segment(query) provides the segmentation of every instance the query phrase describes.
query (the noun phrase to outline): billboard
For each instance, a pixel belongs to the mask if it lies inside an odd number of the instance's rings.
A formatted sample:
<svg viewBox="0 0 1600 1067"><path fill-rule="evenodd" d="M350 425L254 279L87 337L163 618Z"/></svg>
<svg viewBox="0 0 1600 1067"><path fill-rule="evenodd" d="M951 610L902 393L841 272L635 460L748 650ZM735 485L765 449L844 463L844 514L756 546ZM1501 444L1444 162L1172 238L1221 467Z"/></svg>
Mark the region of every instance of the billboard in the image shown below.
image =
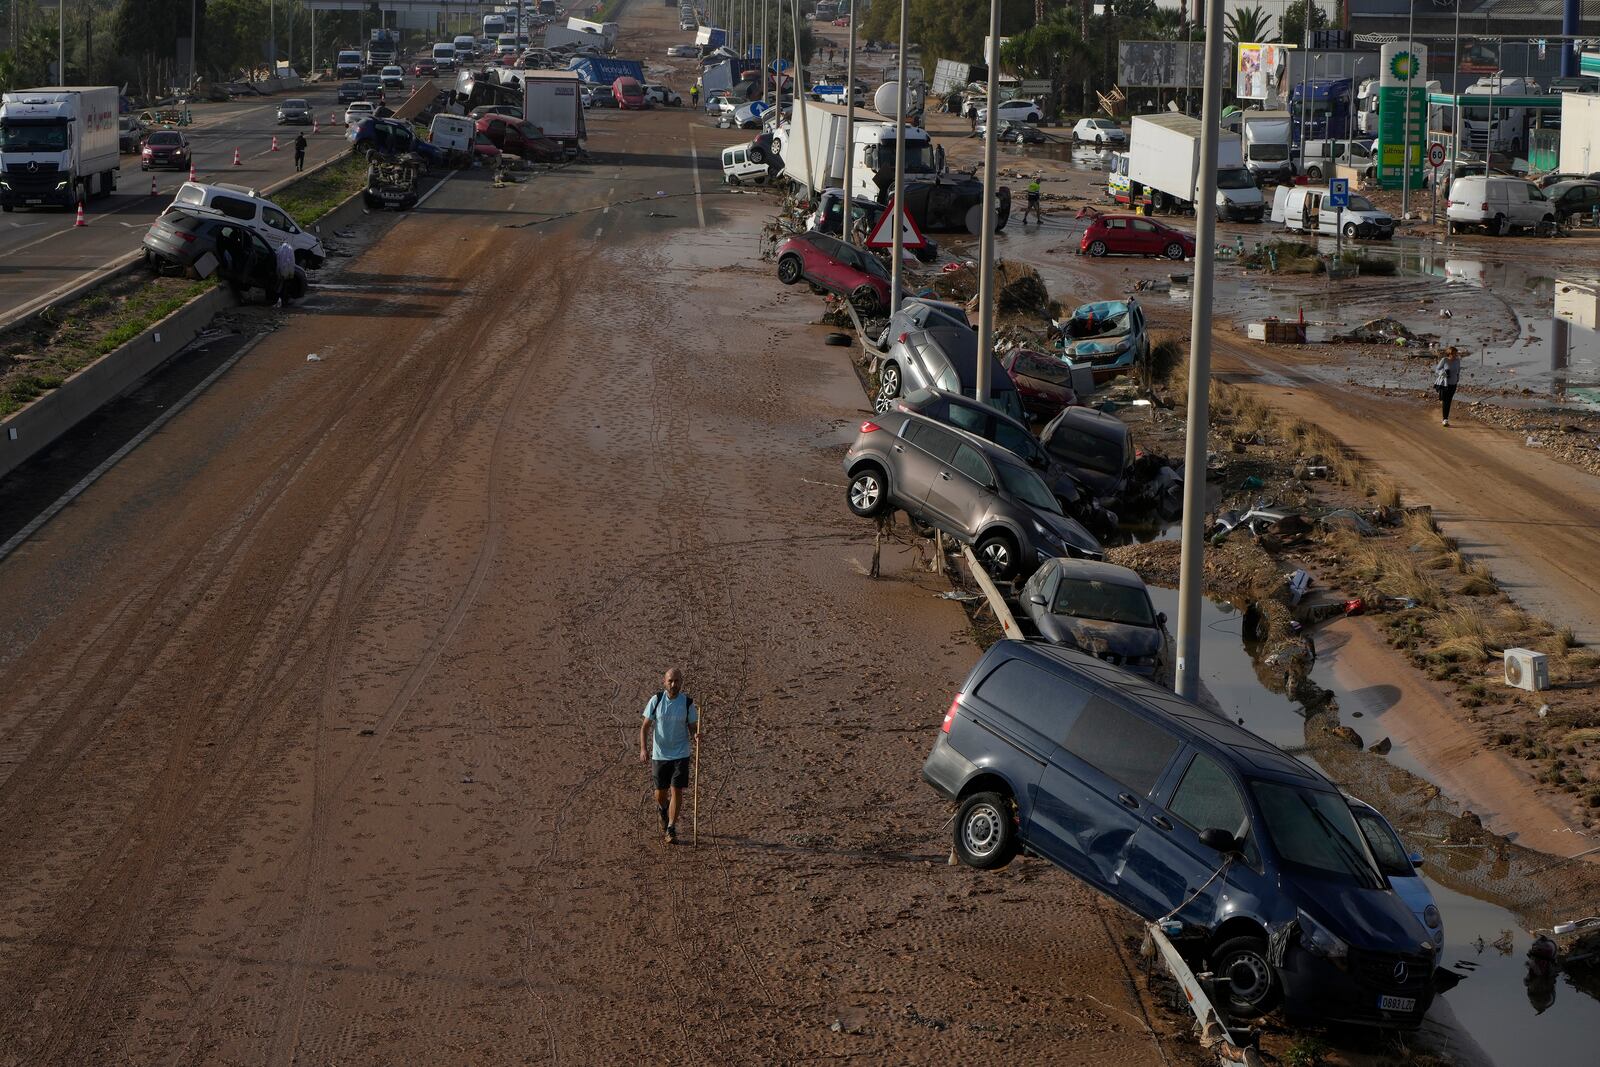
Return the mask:
<svg viewBox="0 0 1600 1067"><path fill-rule="evenodd" d="M1393 189L1408 184L1412 188L1421 187L1426 139L1427 93L1427 49L1419 43L1396 42L1382 45L1380 52L1378 133L1376 151L1378 162L1377 181L1380 188Z"/></svg>
<svg viewBox="0 0 1600 1067"><path fill-rule="evenodd" d="M1269 110L1279 107L1287 93L1287 70L1289 49L1281 44L1241 43L1237 46L1236 77L1236 97L1261 101L1263 108Z"/></svg>
<svg viewBox="0 0 1600 1067"><path fill-rule="evenodd" d="M1119 43L1118 84L1125 88L1158 88L1199 87L1204 83L1204 44L1179 41L1123 41Z"/></svg>

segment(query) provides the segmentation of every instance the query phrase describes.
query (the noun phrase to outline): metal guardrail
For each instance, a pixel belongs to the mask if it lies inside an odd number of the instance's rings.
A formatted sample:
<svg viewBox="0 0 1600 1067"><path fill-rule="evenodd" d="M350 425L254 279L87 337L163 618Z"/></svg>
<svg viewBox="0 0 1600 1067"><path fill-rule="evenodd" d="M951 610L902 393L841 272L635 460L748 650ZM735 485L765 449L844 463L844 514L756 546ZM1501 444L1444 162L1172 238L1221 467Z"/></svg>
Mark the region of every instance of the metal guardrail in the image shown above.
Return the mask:
<svg viewBox="0 0 1600 1067"><path fill-rule="evenodd" d="M1190 1008L1196 1017L1200 1032L1199 1039L1201 1046L1217 1055L1220 1062L1244 1064L1248 1067L1262 1067L1261 1055L1255 1048L1238 1044L1216 1008L1210 1001L1196 976L1158 925L1150 922L1146 926L1147 936L1156 948L1157 954L1180 987Z"/></svg>
<svg viewBox="0 0 1600 1067"><path fill-rule="evenodd" d="M980 564L969 546L963 544L962 552L969 570L992 609L1005 637L1017 640L1024 640L1024 635L1000 592L985 569Z"/></svg>

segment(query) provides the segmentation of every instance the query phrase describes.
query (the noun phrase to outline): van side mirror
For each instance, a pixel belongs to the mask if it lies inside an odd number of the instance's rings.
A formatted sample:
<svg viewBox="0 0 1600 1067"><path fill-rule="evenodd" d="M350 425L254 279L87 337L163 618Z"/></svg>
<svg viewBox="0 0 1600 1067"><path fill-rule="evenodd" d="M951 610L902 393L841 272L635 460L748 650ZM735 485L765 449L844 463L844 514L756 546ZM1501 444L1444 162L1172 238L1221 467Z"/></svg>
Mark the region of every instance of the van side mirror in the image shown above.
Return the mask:
<svg viewBox="0 0 1600 1067"><path fill-rule="evenodd" d="M1045 597L1039 594L1031 594L1028 598L1029 602L1035 605L1043 606L1047 603Z"/></svg>
<svg viewBox="0 0 1600 1067"><path fill-rule="evenodd" d="M1425 858L1420 852L1413 852L1407 857L1413 868L1421 869L1424 866Z"/></svg>
<svg viewBox="0 0 1600 1067"><path fill-rule="evenodd" d="M1218 828L1209 828L1202 831L1199 835L1199 840L1201 844L1224 855L1236 854L1241 851L1240 843L1232 832Z"/></svg>
<svg viewBox="0 0 1600 1067"><path fill-rule="evenodd" d="M1158 625L1165 626L1168 620L1165 612L1158 612L1157 617Z"/></svg>

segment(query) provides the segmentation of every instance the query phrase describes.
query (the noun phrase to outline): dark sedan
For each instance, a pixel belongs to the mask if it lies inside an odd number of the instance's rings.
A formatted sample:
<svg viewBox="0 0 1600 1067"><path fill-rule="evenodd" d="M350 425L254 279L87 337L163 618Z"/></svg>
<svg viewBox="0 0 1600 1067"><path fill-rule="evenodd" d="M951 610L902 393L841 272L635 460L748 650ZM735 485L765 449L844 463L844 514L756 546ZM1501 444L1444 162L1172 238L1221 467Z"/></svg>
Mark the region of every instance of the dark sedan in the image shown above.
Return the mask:
<svg viewBox="0 0 1600 1067"><path fill-rule="evenodd" d="M367 99L367 92L360 82L347 82L340 83L337 93L337 103L346 104Z"/></svg>
<svg viewBox="0 0 1600 1067"><path fill-rule="evenodd" d="M176 131L156 131L149 134L141 150L141 170L163 167L181 170L189 168L191 164L190 146L182 134Z"/></svg>
<svg viewBox="0 0 1600 1067"><path fill-rule="evenodd" d="M1022 608L1042 637L1056 644L1076 649L1145 677L1152 677L1162 668L1166 643L1165 616L1154 609L1144 582L1136 572L1121 566L1097 561L1060 558L1046 561L1023 587Z"/></svg>
<svg viewBox="0 0 1600 1067"><path fill-rule="evenodd" d="M1554 184L1545 191L1554 208L1559 222L1566 224L1575 217L1581 220L1595 218L1600 206L1600 182L1585 180L1569 180Z"/></svg>

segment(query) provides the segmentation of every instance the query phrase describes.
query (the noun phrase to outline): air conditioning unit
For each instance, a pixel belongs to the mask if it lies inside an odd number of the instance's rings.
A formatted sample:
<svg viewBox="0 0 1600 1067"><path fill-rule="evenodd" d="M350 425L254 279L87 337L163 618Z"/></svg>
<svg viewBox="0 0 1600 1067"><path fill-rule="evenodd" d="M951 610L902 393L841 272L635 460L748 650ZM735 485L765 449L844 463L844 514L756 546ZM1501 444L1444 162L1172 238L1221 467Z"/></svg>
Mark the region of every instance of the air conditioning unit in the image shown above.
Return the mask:
<svg viewBox="0 0 1600 1067"><path fill-rule="evenodd" d="M1504 653L1505 682L1509 686L1530 691L1546 690L1549 686L1548 662L1545 654L1522 648L1507 648Z"/></svg>

